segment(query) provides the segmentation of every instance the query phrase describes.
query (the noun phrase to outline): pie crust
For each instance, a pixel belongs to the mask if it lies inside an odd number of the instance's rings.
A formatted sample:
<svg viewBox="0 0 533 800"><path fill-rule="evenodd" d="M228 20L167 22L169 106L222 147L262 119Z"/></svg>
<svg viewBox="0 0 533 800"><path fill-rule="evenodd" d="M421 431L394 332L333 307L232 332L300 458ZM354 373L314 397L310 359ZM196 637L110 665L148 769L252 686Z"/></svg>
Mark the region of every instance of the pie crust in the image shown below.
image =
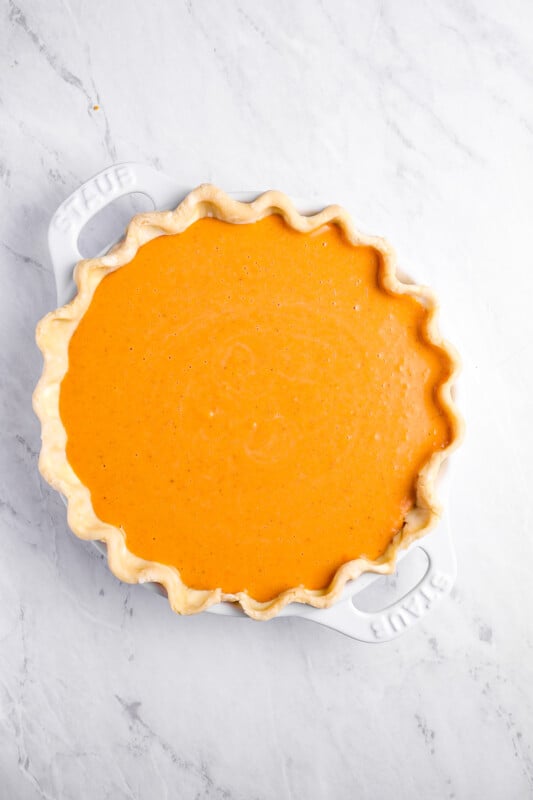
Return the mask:
<svg viewBox="0 0 533 800"><path fill-rule="evenodd" d="M329 607L340 598L347 581L355 579L365 572L387 574L394 571L398 552L428 532L439 519L441 509L435 491L437 476L444 461L459 442L462 434L462 423L452 401L452 388L458 369L458 358L453 348L441 338L436 325L437 303L431 291L425 287L401 281L397 275L394 252L384 239L364 235L355 229L346 211L334 204L309 217L299 214L289 198L277 191L268 191L249 203L237 202L215 186L205 184L192 191L174 211L142 213L133 218L122 241L101 257L80 261L73 272L78 292L70 303L48 314L37 326L37 342L44 358L43 373L33 395L33 405L42 427L42 446L38 465L43 476L68 501L68 524L80 539L102 541L106 543L110 569L120 580L130 583L157 582L165 588L172 609L179 614L196 613L222 601L237 602L249 617L264 620L274 617L289 603L298 602L321 608ZM128 549L124 530L100 520L93 509L89 490L78 478L67 459L67 435L59 413L60 386L69 366L69 343L74 332L90 304L97 286L107 274L131 262L140 247L155 237L182 232L200 218L211 216L230 223L252 223L272 214L279 214L291 228L304 233L311 232L328 223L338 225L351 245L374 247L380 254L380 284L392 295L406 294L417 298L426 309L422 333L426 342L445 352L451 366L449 378L437 388L437 400L449 420L450 442L445 449L435 451L417 475L415 506L406 514L403 527L379 558L372 560L362 557L342 564L327 588L320 590L296 586L265 602L258 601L246 592L226 593L221 589L199 590L185 585L175 567L138 557Z"/></svg>

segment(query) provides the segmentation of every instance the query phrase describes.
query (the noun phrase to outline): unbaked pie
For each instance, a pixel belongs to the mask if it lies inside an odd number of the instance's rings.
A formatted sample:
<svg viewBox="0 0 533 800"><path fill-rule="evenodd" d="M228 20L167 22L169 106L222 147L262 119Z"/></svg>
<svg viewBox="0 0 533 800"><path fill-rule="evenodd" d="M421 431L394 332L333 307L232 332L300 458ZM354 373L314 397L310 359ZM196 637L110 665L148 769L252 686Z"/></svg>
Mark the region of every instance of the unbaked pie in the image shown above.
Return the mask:
<svg viewBox="0 0 533 800"><path fill-rule="evenodd" d="M440 515L434 487L441 464L459 440L461 424L450 396L458 359L440 337L435 323L436 301L428 289L398 280L392 249L382 240L358 233L344 210L333 205L312 216L301 216L283 193L267 192L251 203L237 202L213 186L203 185L191 192L175 211L140 214L131 221L125 239L104 256L79 262L74 272L79 293L69 304L47 315L38 325L37 338L45 366L33 402L42 425L41 473L68 501L68 524L80 538L106 541L110 568L122 581L162 583L176 613L195 613L223 600L238 602L251 617L267 620L293 600L324 608L338 599L347 581L366 571L392 572L398 550L429 531Z"/></svg>

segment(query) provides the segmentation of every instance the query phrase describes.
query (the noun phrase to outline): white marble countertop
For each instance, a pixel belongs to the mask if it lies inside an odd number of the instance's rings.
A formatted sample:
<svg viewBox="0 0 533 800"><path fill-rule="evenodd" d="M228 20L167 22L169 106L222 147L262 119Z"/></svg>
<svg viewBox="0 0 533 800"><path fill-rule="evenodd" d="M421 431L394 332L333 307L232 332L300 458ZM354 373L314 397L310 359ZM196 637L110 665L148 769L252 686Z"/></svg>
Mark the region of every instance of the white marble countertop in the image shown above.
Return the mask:
<svg viewBox="0 0 533 800"><path fill-rule="evenodd" d="M422 2L309 0L294 2L136 2L8 0L2 4L0 30L0 436L0 795L7 800L136 798L224 798L228 800L394 798L527 798L533 796L533 660L532 411L533 271L530 240L533 214L533 10L528 0ZM465 361L459 399L469 427L465 444L454 460L450 515L459 563L457 587L417 626L391 644L366 646L302 620L284 619L265 624L215 617L177 618L161 599L140 588L121 585L107 570L101 555L68 532L62 500L38 477L39 428L29 401L41 367L33 336L36 322L54 303L54 286L46 243L47 223L58 204L83 180L119 159L149 162L190 186L210 179L228 190L273 187L301 196L328 196L347 205L362 229L385 235L395 244L402 265L415 276L422 271L442 298L444 319Z"/></svg>

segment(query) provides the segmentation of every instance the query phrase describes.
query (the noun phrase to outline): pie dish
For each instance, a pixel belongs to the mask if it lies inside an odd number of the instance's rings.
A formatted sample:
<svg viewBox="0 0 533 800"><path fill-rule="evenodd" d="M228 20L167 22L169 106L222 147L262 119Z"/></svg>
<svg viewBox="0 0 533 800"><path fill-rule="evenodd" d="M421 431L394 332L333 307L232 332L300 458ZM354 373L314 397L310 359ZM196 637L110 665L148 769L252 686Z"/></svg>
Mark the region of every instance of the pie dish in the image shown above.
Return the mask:
<svg viewBox="0 0 533 800"><path fill-rule="evenodd" d="M203 185L191 192L174 211L140 214L131 221L124 239L103 257L81 261L74 270L78 293L71 302L46 316L38 325L37 340L44 357L43 373L34 394L34 407L42 425L41 473L67 499L69 526L79 538L105 541L111 570L123 581L161 583L176 613L196 613L222 601L237 602L250 617L268 620L291 601L326 608L340 598L345 584L365 572L392 573L398 551L431 530L440 514L434 486L442 464L461 437L461 422L450 396L458 365L456 352L440 338L436 324L437 303L430 290L398 279L393 251L384 240L359 233L342 207L331 206L312 216L301 216L282 192L267 192L250 203L237 202L212 185Z"/></svg>

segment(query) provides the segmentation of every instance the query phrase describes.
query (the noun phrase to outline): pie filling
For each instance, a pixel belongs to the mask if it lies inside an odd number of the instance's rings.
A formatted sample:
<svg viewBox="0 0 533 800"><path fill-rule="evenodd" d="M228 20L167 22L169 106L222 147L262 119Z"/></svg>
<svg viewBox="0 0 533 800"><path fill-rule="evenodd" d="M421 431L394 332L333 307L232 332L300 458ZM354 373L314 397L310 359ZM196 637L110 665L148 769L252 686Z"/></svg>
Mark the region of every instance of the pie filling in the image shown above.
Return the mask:
<svg viewBox="0 0 533 800"><path fill-rule="evenodd" d="M68 371L60 387L60 413L68 436L67 457L78 477L89 489L97 517L124 530L128 548L139 557L177 567L187 586L233 593L245 590L262 602L298 585L324 590L342 564L363 555L373 560L382 554L403 524L406 513L414 505L417 474L434 452L446 448L451 439L450 421L437 400L437 388L451 375L449 356L424 340L425 307L412 296L389 294L379 283L380 252L369 246L353 247L334 223L309 234L296 232L275 214L253 224L236 225L204 217L178 235L162 235L141 247L131 262L102 279L70 342Z"/></svg>

